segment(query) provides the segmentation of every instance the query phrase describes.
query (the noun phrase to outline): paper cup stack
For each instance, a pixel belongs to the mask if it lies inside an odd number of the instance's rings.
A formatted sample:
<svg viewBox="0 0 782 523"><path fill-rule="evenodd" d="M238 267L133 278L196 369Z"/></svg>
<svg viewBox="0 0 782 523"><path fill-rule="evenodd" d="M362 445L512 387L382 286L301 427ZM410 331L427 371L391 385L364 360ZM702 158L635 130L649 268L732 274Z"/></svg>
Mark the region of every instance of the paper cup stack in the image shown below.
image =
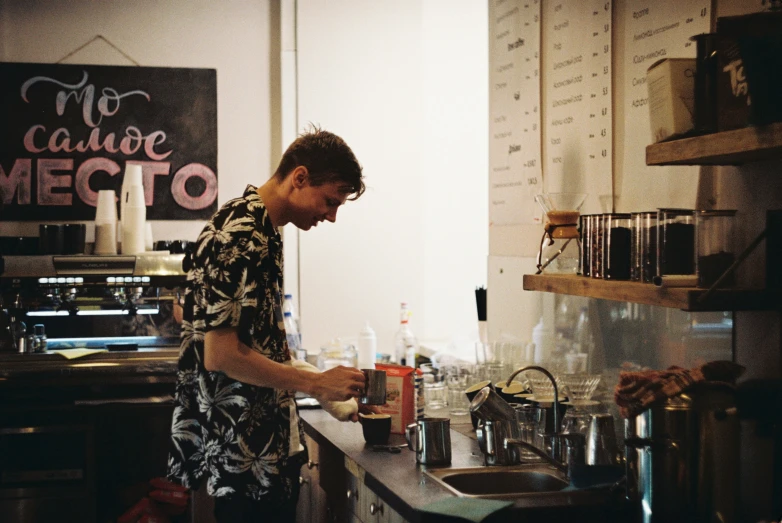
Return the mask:
<svg viewBox="0 0 782 523"><path fill-rule="evenodd" d="M112 255L117 254L117 217L116 194L114 190L99 190L98 197L95 220L95 240L94 253L98 255Z"/></svg>
<svg viewBox="0 0 782 523"><path fill-rule="evenodd" d="M146 209L141 166L127 163L122 188L121 217L121 227L122 233L121 246L122 254L138 254L146 251Z"/></svg>

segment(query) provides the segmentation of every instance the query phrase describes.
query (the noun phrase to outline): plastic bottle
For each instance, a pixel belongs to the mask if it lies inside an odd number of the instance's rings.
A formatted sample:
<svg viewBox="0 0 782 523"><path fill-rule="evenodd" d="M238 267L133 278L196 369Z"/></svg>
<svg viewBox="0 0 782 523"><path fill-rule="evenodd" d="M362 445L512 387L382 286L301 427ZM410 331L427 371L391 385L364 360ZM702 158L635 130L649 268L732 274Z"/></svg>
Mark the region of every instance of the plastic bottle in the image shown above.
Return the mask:
<svg viewBox="0 0 782 523"><path fill-rule="evenodd" d="M301 359L302 349L300 343L300 339L296 324L290 311L284 311L284 323L289 350L292 356L297 359Z"/></svg>
<svg viewBox="0 0 782 523"><path fill-rule="evenodd" d="M410 327L409 322L410 312L405 302L402 302L400 312L400 327L395 336L395 354L398 363L415 368L415 358L418 351L418 342Z"/></svg>
<svg viewBox="0 0 782 523"><path fill-rule="evenodd" d="M588 308L582 307L575 327L574 336L573 352L590 354L594 348L594 339L589 320Z"/></svg>
<svg viewBox="0 0 782 523"><path fill-rule="evenodd" d="M546 326L542 316L533 329L532 334L532 340L534 344L534 363L541 364L549 360L554 351L555 345L555 338L554 329Z"/></svg>
<svg viewBox="0 0 782 523"><path fill-rule="evenodd" d="M291 316L292 317L299 337L299 341L298 345L302 347L300 319L297 313L292 294L285 294L283 304L283 313L290 312Z"/></svg>
<svg viewBox="0 0 782 523"><path fill-rule="evenodd" d="M357 345L358 345L358 369L374 369L377 349L377 341L375 332L367 321L364 327L359 333Z"/></svg>

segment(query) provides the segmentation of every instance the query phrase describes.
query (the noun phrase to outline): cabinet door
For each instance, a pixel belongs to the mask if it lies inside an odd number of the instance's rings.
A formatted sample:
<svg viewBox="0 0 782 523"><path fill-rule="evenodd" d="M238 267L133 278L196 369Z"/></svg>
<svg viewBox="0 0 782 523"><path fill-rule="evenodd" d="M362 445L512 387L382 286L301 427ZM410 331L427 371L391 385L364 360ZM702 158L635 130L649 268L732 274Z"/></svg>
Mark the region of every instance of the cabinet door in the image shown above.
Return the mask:
<svg viewBox="0 0 782 523"><path fill-rule="evenodd" d="M348 473L346 480L346 512L348 516L354 516L360 520L361 518L360 492L359 479L352 474Z"/></svg>
<svg viewBox="0 0 782 523"><path fill-rule="evenodd" d="M311 489L312 481L309 472L306 468L302 468L299 479L300 481L300 486L299 497L297 505L296 520L297 523L309 523L311 520Z"/></svg>
<svg viewBox="0 0 782 523"><path fill-rule="evenodd" d="M393 509L379 496L373 491L365 486L365 497L369 499L366 523L407 523L405 519L397 512Z"/></svg>
<svg viewBox="0 0 782 523"><path fill-rule="evenodd" d="M309 460L302 468L302 473L306 473L310 477L309 485L309 517L308 521L312 523L327 523L329 520L329 513L326 495L320 485L320 448L316 441L306 434L304 435L309 454Z"/></svg>

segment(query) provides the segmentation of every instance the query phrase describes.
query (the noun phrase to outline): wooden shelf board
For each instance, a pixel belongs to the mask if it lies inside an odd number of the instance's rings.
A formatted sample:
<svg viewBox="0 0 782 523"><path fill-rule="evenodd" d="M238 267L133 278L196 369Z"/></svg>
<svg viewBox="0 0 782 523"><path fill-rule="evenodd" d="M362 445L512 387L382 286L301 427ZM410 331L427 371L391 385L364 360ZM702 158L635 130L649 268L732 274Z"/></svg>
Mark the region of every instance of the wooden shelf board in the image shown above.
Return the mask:
<svg viewBox="0 0 782 523"><path fill-rule="evenodd" d="M646 165L738 165L754 161L782 158L782 123L775 123L766 126L758 127L750 127L652 144L646 147Z"/></svg>
<svg viewBox="0 0 782 523"><path fill-rule="evenodd" d="M698 299L705 293L706 289L690 288L663 288L650 284L626 281L609 281L574 275L553 274L523 275L523 290L548 292L636 303L681 309L687 311L759 310L773 310L782 309L782 293L759 290L718 290L704 303L699 303Z"/></svg>

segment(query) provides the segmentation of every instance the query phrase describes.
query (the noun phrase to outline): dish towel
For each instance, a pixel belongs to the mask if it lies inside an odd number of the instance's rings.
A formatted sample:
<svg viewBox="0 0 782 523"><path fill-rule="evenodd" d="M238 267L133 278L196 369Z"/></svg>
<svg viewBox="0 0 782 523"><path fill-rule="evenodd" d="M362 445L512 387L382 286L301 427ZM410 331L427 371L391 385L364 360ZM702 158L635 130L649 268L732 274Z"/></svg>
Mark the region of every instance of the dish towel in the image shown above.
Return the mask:
<svg viewBox="0 0 782 523"><path fill-rule="evenodd" d="M420 510L428 513L462 520L475 523L480 523L488 516L505 508L513 504L512 502L496 500L473 498L465 498L453 497L439 500L424 506Z"/></svg>
<svg viewBox="0 0 782 523"><path fill-rule="evenodd" d="M722 382L734 384L736 379L745 371L745 367L729 361L713 361L691 369L685 369L674 366L664 371L621 372L619 382L615 388L614 399L619 408L620 414L623 418L630 418L639 414L657 403L678 395L697 382L709 381Z"/></svg>
<svg viewBox="0 0 782 523"><path fill-rule="evenodd" d="M58 354L68 359L74 359L83 357L99 353L108 352L107 349L97 349L77 348L72 349L68 349L49 351L47 351L54 354Z"/></svg>

